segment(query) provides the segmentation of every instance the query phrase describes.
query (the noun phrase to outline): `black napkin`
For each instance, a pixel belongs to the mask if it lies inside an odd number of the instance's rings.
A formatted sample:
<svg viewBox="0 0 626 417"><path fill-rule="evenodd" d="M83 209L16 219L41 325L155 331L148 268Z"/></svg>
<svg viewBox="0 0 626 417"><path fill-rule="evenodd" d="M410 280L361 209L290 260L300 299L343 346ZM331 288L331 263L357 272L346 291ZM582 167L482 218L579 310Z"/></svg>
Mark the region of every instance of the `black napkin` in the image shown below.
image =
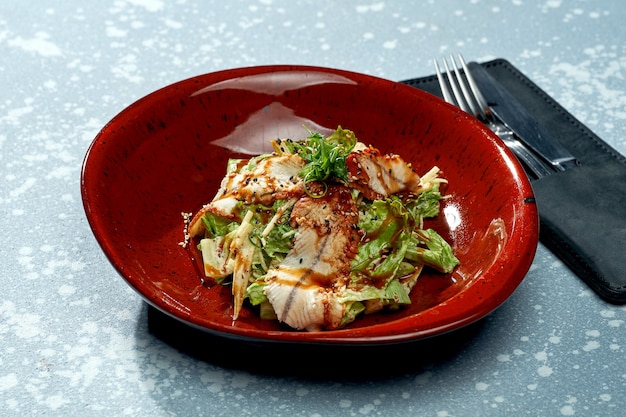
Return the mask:
<svg viewBox="0 0 626 417"><path fill-rule="evenodd" d="M540 216L540 241L567 265L603 299L616 304L626 304L626 158L592 132L509 62L503 59L496 59L482 64L490 74L512 93L546 129L550 131L581 162L582 166L536 180L532 183ZM441 92L435 75L403 81L407 84L441 97Z"/></svg>

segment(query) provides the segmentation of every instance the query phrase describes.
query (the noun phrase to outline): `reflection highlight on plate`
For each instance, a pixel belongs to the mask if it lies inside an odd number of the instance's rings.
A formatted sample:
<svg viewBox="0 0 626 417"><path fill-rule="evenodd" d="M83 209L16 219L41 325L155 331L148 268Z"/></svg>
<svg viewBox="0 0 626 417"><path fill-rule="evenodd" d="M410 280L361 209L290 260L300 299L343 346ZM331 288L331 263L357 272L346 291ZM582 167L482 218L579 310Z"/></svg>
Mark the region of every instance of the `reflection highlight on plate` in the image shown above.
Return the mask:
<svg viewBox="0 0 626 417"><path fill-rule="evenodd" d="M303 139L307 134L305 127L312 131L327 135L335 129L322 126L306 118L297 116L293 110L278 102L274 102L253 113L244 122L240 124L229 134L221 138L212 141L211 144L225 148L233 152L241 153L253 156L273 151L270 141L279 138Z"/></svg>
<svg viewBox="0 0 626 417"><path fill-rule="evenodd" d="M253 112L229 134L221 138L215 139L210 143L236 152L251 155L271 152L270 140L281 138L302 139L306 133L305 127L313 131L326 135L331 133L337 126L323 126L307 118L298 116L293 109L284 105L280 97L287 92L299 90L313 86L339 84L356 85L355 81L340 75L317 72L309 72L304 79L301 74L291 71L274 72L249 75L226 80L207 86L191 94L192 97L210 93L214 94L226 90L239 90L261 95L268 95L277 99Z"/></svg>
<svg viewBox="0 0 626 417"><path fill-rule="evenodd" d="M481 276L487 270L491 268L500 257L508 239L508 235L506 231L506 225L504 220L500 218L496 218L491 221L487 229L483 235L475 235L471 240L470 244L465 247L468 252L463 254L464 262L452 274L458 277L467 283ZM475 256L467 256L470 252Z"/></svg>
<svg viewBox="0 0 626 417"><path fill-rule="evenodd" d="M205 87L191 94L192 97L198 95L208 92L229 89L237 89L275 96L281 95L288 91L294 90L321 84L340 84L357 85L355 81L341 75L310 71L303 79L302 74L294 71L277 71L273 72L256 74L229 79Z"/></svg>
<svg viewBox="0 0 626 417"><path fill-rule="evenodd" d="M450 231L454 231L461 225L462 221L461 215L459 209L456 205L452 204L447 204L442 210L447 222Z"/></svg>

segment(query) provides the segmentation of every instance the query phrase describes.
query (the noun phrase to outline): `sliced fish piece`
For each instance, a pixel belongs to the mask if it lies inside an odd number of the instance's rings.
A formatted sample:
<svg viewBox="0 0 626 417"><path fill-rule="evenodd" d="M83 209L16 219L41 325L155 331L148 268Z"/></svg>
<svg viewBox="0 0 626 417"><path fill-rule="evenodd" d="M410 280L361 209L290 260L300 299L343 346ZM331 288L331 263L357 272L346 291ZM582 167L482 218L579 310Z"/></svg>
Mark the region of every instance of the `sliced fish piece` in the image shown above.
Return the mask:
<svg viewBox="0 0 626 417"><path fill-rule="evenodd" d="M284 154L280 155L272 155L261 159L249 169L245 168L228 174L222 179L220 187L212 201L196 213L190 221L188 229L190 237L200 236L205 232L201 219L208 211L221 217L239 220L240 213L236 210L239 201L249 204L263 204L270 205L276 200L285 200L302 195L304 191L304 186L302 180L298 175L305 163L303 159L297 155Z"/></svg>
<svg viewBox="0 0 626 417"><path fill-rule="evenodd" d="M225 176L213 201L228 197L234 197L246 203L253 203L270 204L277 199L287 199L292 196L303 192L303 185L302 180L298 175L306 162L300 156L288 154L274 155L258 160L250 169L244 168L237 172L230 173Z"/></svg>
<svg viewBox="0 0 626 417"><path fill-rule="evenodd" d="M399 192L417 192L420 188L420 176L400 156L392 154L382 154L378 149L371 147L359 147L347 156L346 163L349 173L349 182L351 186L362 192L365 197L371 200L382 199Z"/></svg>
<svg viewBox="0 0 626 417"><path fill-rule="evenodd" d="M344 314L344 306L339 300L341 292L345 290L350 272L350 262L355 256L360 236L356 228L358 217L357 209L348 187L337 185L330 185L324 197L316 198L304 196L296 202L292 211L290 221L297 229L293 247L281 264L267 273L265 292L277 315L278 319L293 328L313 331L338 327Z"/></svg>

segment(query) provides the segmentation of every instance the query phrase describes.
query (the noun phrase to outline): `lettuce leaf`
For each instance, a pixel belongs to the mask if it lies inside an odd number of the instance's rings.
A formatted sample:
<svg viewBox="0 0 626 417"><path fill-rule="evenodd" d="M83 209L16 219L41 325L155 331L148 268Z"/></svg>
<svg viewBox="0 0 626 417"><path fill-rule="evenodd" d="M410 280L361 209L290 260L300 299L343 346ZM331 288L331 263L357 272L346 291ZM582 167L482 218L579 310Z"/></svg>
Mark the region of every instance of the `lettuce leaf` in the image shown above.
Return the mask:
<svg viewBox="0 0 626 417"><path fill-rule="evenodd" d="M352 271L375 281L392 279L404 258L411 238L412 219L399 198L391 197L384 200L376 200L364 206L361 211L358 226L365 234L356 256L351 263Z"/></svg>
<svg viewBox="0 0 626 417"><path fill-rule="evenodd" d="M422 263L438 270L444 273L450 272L459 264L459 260L454 255L451 246L435 231L430 229L416 231L408 246L406 254L406 258L413 261Z"/></svg>
<svg viewBox="0 0 626 417"><path fill-rule="evenodd" d="M406 207L411 213L418 223L420 223L420 219L436 217L440 211L440 201L442 197L439 190L439 184L435 183L432 188L418 195L417 198L406 201Z"/></svg>
<svg viewBox="0 0 626 417"><path fill-rule="evenodd" d="M209 212L207 212L201 219L207 231L207 237L212 238L224 236L235 230L239 227L240 223L214 214Z"/></svg>

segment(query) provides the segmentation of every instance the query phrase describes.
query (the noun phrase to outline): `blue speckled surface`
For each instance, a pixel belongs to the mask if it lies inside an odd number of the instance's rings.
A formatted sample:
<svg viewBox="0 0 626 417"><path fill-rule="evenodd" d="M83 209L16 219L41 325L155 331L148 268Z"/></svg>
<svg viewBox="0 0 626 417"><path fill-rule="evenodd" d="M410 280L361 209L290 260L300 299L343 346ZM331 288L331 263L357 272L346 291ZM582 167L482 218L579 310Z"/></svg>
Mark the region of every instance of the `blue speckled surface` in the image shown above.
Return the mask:
<svg viewBox="0 0 626 417"><path fill-rule="evenodd" d="M494 415L591 416L621 415L626 405L625 308L604 303L542 245L525 281L508 301L486 320L471 344L454 357L421 370L381 380L354 382L330 382L274 377L222 368L193 359L154 338L147 330L147 308L108 263L91 234L82 210L79 182L81 162L87 147L100 128L125 106L159 87L197 74L241 66L284 63L330 66L399 80L432 74L432 59L451 52L462 52L467 60L506 58L612 146L626 154L626 10L621 2L542 0L503 0L423 1L418 6L404 1L206 1L123 0L98 2L10 0L0 4L0 227L3 233L0 308L0 415L72 415L192 416L246 415L263 416L490 416Z"/></svg>

